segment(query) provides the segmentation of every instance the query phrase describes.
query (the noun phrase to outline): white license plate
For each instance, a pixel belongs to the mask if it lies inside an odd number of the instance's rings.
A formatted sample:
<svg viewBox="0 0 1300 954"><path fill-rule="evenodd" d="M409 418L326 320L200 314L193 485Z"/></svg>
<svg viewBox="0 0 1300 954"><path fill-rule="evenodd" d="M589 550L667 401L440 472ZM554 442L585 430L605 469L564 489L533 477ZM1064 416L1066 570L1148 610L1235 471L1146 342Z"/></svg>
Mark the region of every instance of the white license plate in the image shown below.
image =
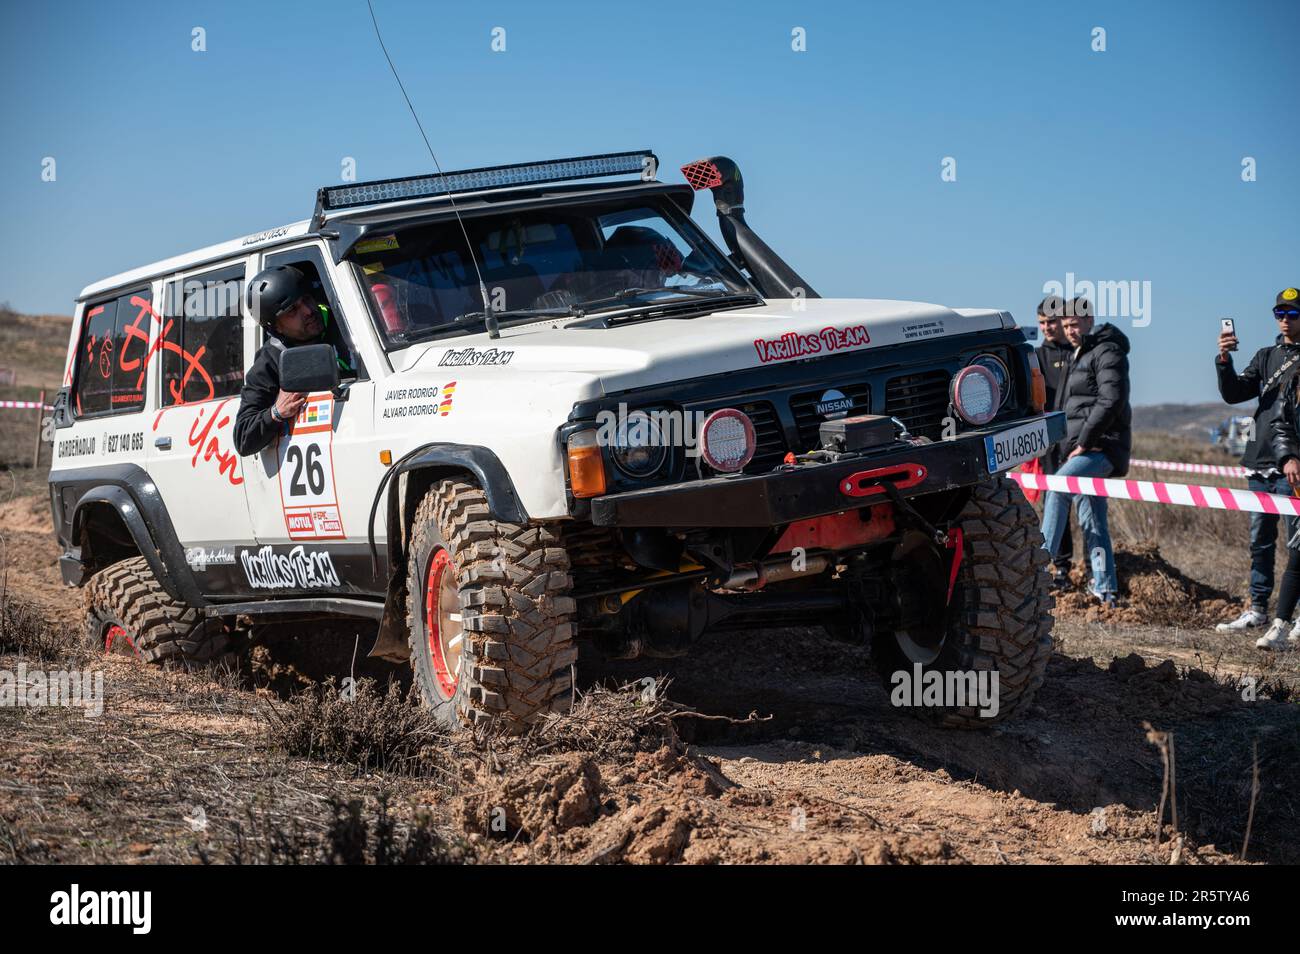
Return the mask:
<svg viewBox="0 0 1300 954"><path fill-rule="evenodd" d="M989 473L994 474L1007 470L1017 465L1041 456L1046 453L1050 445L1046 420L1040 420L985 437L984 442Z"/></svg>

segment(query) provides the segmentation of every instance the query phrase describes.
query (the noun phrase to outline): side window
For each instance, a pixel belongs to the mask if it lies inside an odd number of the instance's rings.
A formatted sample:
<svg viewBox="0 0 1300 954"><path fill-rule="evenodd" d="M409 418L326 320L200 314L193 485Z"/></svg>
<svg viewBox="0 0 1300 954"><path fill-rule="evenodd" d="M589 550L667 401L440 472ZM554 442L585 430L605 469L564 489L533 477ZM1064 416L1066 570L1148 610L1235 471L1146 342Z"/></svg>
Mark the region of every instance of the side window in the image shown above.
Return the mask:
<svg viewBox="0 0 1300 954"><path fill-rule="evenodd" d="M117 414L141 410L144 404L143 388L148 360L152 293L146 288L90 304L85 312L77 358L76 383L76 411L78 416Z"/></svg>
<svg viewBox="0 0 1300 954"><path fill-rule="evenodd" d="M164 316L164 340L162 348L162 406L199 402L238 395L243 385L243 340L241 303L244 285L243 264L185 278L169 284L166 290Z"/></svg>
<svg viewBox="0 0 1300 954"><path fill-rule="evenodd" d="M307 279L311 295L318 305L324 305L328 311L324 340L334 346L340 360L340 375L342 380L359 379L364 380L368 378L363 362L353 346L351 337L341 314L337 299L328 277L320 250L313 247L306 247L265 255L263 267L287 265L298 269Z"/></svg>

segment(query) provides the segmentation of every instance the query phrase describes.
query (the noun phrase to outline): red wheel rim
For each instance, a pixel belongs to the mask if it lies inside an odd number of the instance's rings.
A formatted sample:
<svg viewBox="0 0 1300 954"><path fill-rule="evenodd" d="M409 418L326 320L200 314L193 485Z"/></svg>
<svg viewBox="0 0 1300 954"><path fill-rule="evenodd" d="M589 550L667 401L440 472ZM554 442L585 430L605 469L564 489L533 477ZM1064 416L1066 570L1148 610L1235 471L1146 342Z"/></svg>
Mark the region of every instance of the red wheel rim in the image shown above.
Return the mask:
<svg viewBox="0 0 1300 954"><path fill-rule="evenodd" d="M427 573L424 599L426 631L435 679L444 698L451 699L457 687L463 637L459 597L454 570L447 550L439 548L431 557Z"/></svg>
<svg viewBox="0 0 1300 954"><path fill-rule="evenodd" d="M138 655L134 642L130 634L124 627L114 624L107 629L104 639L104 650L106 654ZM129 647L129 651L122 649L122 643Z"/></svg>

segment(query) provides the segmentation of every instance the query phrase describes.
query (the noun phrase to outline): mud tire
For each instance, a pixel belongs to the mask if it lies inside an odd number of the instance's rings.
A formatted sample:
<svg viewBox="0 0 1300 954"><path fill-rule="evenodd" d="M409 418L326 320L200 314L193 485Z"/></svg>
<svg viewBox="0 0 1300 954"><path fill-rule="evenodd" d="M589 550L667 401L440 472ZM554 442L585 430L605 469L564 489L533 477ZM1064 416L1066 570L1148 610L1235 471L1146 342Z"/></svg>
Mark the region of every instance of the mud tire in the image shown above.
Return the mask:
<svg viewBox="0 0 1300 954"><path fill-rule="evenodd" d="M1049 591L1048 555L1044 549L1037 516L1018 486L1003 477L975 487L954 525L963 531L963 557L949 613L946 637L938 656L921 671L998 671L999 704L996 716L981 716L978 706L943 708L911 707L909 711L955 728L986 728L1026 708L1043 682L1051 653L1054 598ZM893 675L900 670L912 671L913 663L890 633L876 636L871 653L888 692L893 690Z"/></svg>
<svg viewBox="0 0 1300 954"><path fill-rule="evenodd" d="M412 668L423 701L447 728L485 727L516 735L551 712L568 712L573 698L573 667L577 657L572 619L576 606L570 592L569 560L557 534L546 527L518 525L492 519L484 491L462 480L443 480L428 492L416 510L408 554L408 624ZM451 652L438 658L429 634L438 635L429 611L437 594L433 576L453 572L461 626L454 690L449 688Z"/></svg>
<svg viewBox="0 0 1300 954"><path fill-rule="evenodd" d="M163 589L143 557L135 557L114 564L95 573L84 590L85 619L84 638L93 649L103 652L128 652L151 664L200 668L216 662L231 649L231 638L219 621L206 618L199 609L178 602Z"/></svg>

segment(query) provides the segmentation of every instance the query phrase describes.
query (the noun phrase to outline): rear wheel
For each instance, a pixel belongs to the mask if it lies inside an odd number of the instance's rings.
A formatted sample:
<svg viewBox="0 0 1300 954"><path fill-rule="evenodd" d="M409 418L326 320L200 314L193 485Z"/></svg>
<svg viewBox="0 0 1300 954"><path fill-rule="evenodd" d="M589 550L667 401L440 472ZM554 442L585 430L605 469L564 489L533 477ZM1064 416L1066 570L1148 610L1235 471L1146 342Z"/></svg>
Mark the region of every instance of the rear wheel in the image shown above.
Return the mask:
<svg viewBox="0 0 1300 954"><path fill-rule="evenodd" d="M989 674L997 673L996 705L975 704L967 695L967 705L956 705L951 693L944 695L942 705L923 704L912 711L956 727L981 727L997 722L1026 707L1042 683L1052 649L1053 599L1049 592L1048 555L1043 548L1037 517L1018 487L1002 477L976 487L948 535L961 535L962 559L955 581L949 578L950 556L919 533L906 536L895 552L894 578L901 624L891 632L878 632L873 636L872 656L892 698L907 704L925 696L908 692L920 672L922 686L939 684L929 673L954 676L941 682L946 687L972 685L954 678L959 674L974 674L992 688Z"/></svg>
<svg viewBox="0 0 1300 954"><path fill-rule="evenodd" d="M516 734L549 712L567 712L573 697L572 667L576 657L571 619L576 605L569 594L568 556L553 531L492 520L484 491L466 482L446 480L428 492L415 514L408 560L408 622L412 664L421 695L441 723L451 728L489 724Z"/></svg>
<svg viewBox="0 0 1300 954"><path fill-rule="evenodd" d="M199 610L175 600L161 586L143 557L135 557L109 566L92 576L85 590L85 637L93 648L111 654L128 654L154 664L178 664L186 666L204 666L216 660L230 649L230 638L219 621L207 619Z"/></svg>

